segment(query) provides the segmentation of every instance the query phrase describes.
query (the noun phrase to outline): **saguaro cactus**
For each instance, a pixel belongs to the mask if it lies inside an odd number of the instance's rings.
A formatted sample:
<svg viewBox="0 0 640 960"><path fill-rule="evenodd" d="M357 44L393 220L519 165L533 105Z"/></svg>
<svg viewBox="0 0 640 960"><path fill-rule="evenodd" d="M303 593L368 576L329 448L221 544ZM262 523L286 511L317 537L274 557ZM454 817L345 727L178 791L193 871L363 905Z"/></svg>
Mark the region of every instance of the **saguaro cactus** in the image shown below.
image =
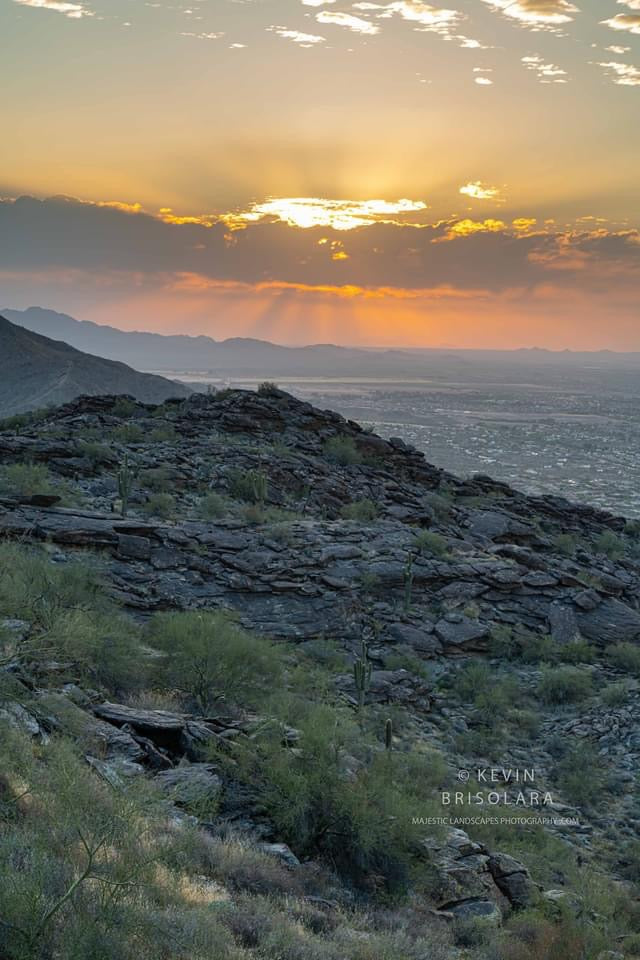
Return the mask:
<svg viewBox="0 0 640 960"><path fill-rule="evenodd" d="M368 656L368 648L366 640L362 639L361 646L361 655L354 663L354 679L357 697L358 713L361 714L364 707L366 694L370 688L372 670L372 666Z"/></svg>
<svg viewBox="0 0 640 960"><path fill-rule="evenodd" d="M393 727L391 718L387 718L385 725L385 746L386 750L390 755L392 748Z"/></svg>
<svg viewBox="0 0 640 960"><path fill-rule="evenodd" d="M409 552L405 566L404 573L404 610L405 614L409 614L411 605L414 575L413 568L413 554Z"/></svg>
<svg viewBox="0 0 640 960"><path fill-rule="evenodd" d="M121 514L123 518L127 516L129 500L133 488L135 477L135 472L129 465L128 455L126 453L117 473L118 492L121 505Z"/></svg>

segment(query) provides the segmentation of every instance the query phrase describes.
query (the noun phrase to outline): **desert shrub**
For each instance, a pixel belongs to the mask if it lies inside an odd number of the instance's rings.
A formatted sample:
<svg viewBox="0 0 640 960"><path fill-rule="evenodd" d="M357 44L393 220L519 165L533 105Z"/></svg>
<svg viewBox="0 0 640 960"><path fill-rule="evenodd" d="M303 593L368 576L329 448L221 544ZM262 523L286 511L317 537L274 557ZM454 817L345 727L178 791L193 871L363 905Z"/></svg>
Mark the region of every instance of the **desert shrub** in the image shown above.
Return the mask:
<svg viewBox="0 0 640 960"><path fill-rule="evenodd" d="M489 687L478 692L474 699L474 704L478 711L481 720L490 726L495 719L506 718L522 698L522 691L516 678L512 676L504 676L492 680Z"/></svg>
<svg viewBox="0 0 640 960"><path fill-rule="evenodd" d="M522 735L524 740L530 742L532 738L536 738L540 730L540 717L535 711L528 709L513 709L510 713L509 719L518 733Z"/></svg>
<svg viewBox="0 0 640 960"><path fill-rule="evenodd" d="M608 684L601 693L602 702L607 706L611 707L622 706L628 701L630 692L629 684L623 681Z"/></svg>
<svg viewBox="0 0 640 960"><path fill-rule="evenodd" d="M111 462L114 458L112 451L107 445L94 440L81 440L79 444L78 451L79 455L87 459L95 466L105 463Z"/></svg>
<svg viewBox="0 0 640 960"><path fill-rule="evenodd" d="M0 543L0 616L23 619L32 624L32 633L21 654L32 663L45 663L50 660L68 662L71 676L84 678L112 690L134 689L143 681L144 663L140 656L137 629L131 621L119 612L107 597L96 568L89 563L53 564L44 550Z"/></svg>
<svg viewBox="0 0 640 960"><path fill-rule="evenodd" d="M157 669L158 679L166 686L177 690L191 700L204 715L216 705L224 701L230 704L255 705L277 684L282 672L283 650L265 638L245 631L224 612L187 612L157 615L150 621L146 636L150 645L165 654L158 662Z"/></svg>
<svg viewBox="0 0 640 960"><path fill-rule="evenodd" d="M137 404L132 398L125 396L120 396L116 398L111 410L112 415L124 419L132 418L137 412Z"/></svg>
<svg viewBox="0 0 640 960"><path fill-rule="evenodd" d="M45 420L51 411L51 408L45 407L10 416L6 418L0 419L0 432L19 432L25 428Z"/></svg>
<svg viewBox="0 0 640 960"><path fill-rule="evenodd" d="M442 493L431 492L424 494L424 500L432 509L437 519L443 521L448 519L450 515L453 498L449 492L446 491Z"/></svg>
<svg viewBox="0 0 640 960"><path fill-rule="evenodd" d="M545 703L555 705L564 705L578 702L593 694L593 684L591 674L576 667L567 666L552 668L548 667L543 670L537 688L537 696Z"/></svg>
<svg viewBox="0 0 640 960"><path fill-rule="evenodd" d="M416 535L414 543L415 549L420 553L429 556L443 557L447 555L448 551L448 546L447 541L443 536L431 531L425 530Z"/></svg>
<svg viewBox="0 0 640 960"><path fill-rule="evenodd" d="M325 443L323 448L325 457L332 462L339 464L343 466L356 465L362 463L363 458L361 453L358 449L353 438L345 435L331 437Z"/></svg>
<svg viewBox="0 0 640 960"><path fill-rule="evenodd" d="M260 736L248 743L235 742L234 770L257 789L261 800L282 836L300 856L320 855L328 860L338 872L361 887L377 877L384 890L398 892L406 888L412 849L420 830L411 824L411 813L425 808L425 794L444 773L435 755L377 753L367 762L361 758L363 732L350 711L325 703L314 703L303 697L285 699L279 707L300 733L300 749L293 750L283 746L281 729L275 723L262 729Z"/></svg>
<svg viewBox="0 0 640 960"><path fill-rule="evenodd" d="M343 519L352 520L363 523L371 522L377 518L378 514L378 506L371 500L366 498L361 500L355 501L342 507L340 514Z"/></svg>
<svg viewBox="0 0 640 960"><path fill-rule="evenodd" d="M563 643L556 643L553 648L553 658L559 662L572 664L587 663L592 663L595 657L595 649L586 639L578 639Z"/></svg>
<svg viewBox="0 0 640 960"><path fill-rule="evenodd" d="M213 520L221 518L229 514L230 506L226 498L214 491L210 491L201 498L198 505L198 513L200 517L206 520Z"/></svg>
<svg viewBox="0 0 640 960"><path fill-rule="evenodd" d="M254 469L247 470L233 469L229 475L229 486L231 495L236 499L252 504L264 504L268 494L268 477L262 470Z"/></svg>
<svg viewBox="0 0 640 960"><path fill-rule="evenodd" d="M162 519L170 519L175 515L176 507L176 502L174 497L168 493L154 493L148 499L143 506L143 510L145 514Z"/></svg>
<svg viewBox="0 0 640 960"><path fill-rule="evenodd" d="M262 850L247 838L232 833L214 837L200 829L193 828L177 831L171 850L172 863L177 868L212 877L221 882L229 889L234 891L270 895L301 895L304 891L302 879L276 858Z"/></svg>
<svg viewBox="0 0 640 960"><path fill-rule="evenodd" d="M491 656L497 658L510 660L515 659L520 649L519 637L515 635L512 627L501 624L495 624L491 627L488 650Z"/></svg>
<svg viewBox="0 0 640 960"><path fill-rule="evenodd" d="M170 423L164 423L153 428L149 434L149 439L154 442L167 442L177 439L177 432L174 425Z"/></svg>
<svg viewBox="0 0 640 960"><path fill-rule="evenodd" d="M605 555L610 559L614 560L624 555L625 549L624 541L612 531L606 530L599 535L594 544L596 552Z"/></svg>
<svg viewBox="0 0 640 960"><path fill-rule="evenodd" d="M613 645L607 648L606 655L612 665L619 669L634 675L640 676L640 647L628 642L624 642Z"/></svg>
<svg viewBox="0 0 640 960"><path fill-rule="evenodd" d="M601 800L605 791L606 781L601 758L591 744L585 743L567 751L557 764L554 772L559 786L563 793L571 802L583 807L592 807Z"/></svg>
<svg viewBox="0 0 640 960"><path fill-rule="evenodd" d="M117 427L113 428L111 432L112 439L122 443L142 443L145 439L145 433L142 427L135 423L123 423Z"/></svg>
<svg viewBox="0 0 640 960"><path fill-rule="evenodd" d="M463 702L473 702L478 696L489 692L493 685L495 676L487 664L480 661L471 661L455 673L449 680L452 690Z"/></svg>
<svg viewBox="0 0 640 960"><path fill-rule="evenodd" d="M574 556L578 547L578 538L574 534L563 533L556 536L553 542L555 550L565 556L570 557Z"/></svg>
<svg viewBox="0 0 640 960"><path fill-rule="evenodd" d="M555 922L528 910L527 914L514 918L505 932L496 942L491 955L496 960L583 960L588 956L596 956L587 947L587 938L574 919L567 917Z"/></svg>
<svg viewBox="0 0 640 960"><path fill-rule="evenodd" d="M0 495L20 497L29 497L38 495L59 497L62 505L71 506L80 502L82 498L79 490L72 487L68 482L53 478L45 464L15 463L0 468Z"/></svg>
<svg viewBox="0 0 640 960"><path fill-rule="evenodd" d="M593 646L583 639L562 643L555 641L550 635L537 633L527 630L523 630L508 637L506 633L498 633L506 628L495 628L492 632L494 638L490 650L496 656L505 655L510 659L530 664L544 663L548 664L563 663L588 663L593 661L595 653Z"/></svg>
<svg viewBox="0 0 640 960"><path fill-rule="evenodd" d="M274 382L270 381L263 381L258 385L257 390L258 394L265 396L273 396L278 395L279 391L278 385Z"/></svg>
<svg viewBox="0 0 640 960"><path fill-rule="evenodd" d="M453 922L453 936L456 946L467 948L473 948L487 946L491 940L495 938L495 931L492 924L485 919L469 917L470 918L459 918Z"/></svg>
<svg viewBox="0 0 640 960"><path fill-rule="evenodd" d="M164 466L159 466L142 471L139 475L141 485L149 489L154 492L165 493L170 491L173 485L175 478L175 473L171 468Z"/></svg>
<svg viewBox="0 0 640 960"><path fill-rule="evenodd" d="M92 772L70 741L54 736L48 743L36 745L9 727L0 728L0 739L9 752L3 759L4 787L0 807L0 952L4 960L43 960L46 956L72 960L186 960L239 960L207 896L207 887L187 867L177 870L179 837L165 834L166 810L144 777L128 782L116 790Z"/></svg>
<svg viewBox="0 0 640 960"><path fill-rule="evenodd" d="M640 884L640 841L636 840L626 843L624 849L621 853L620 860L622 869L622 873L625 878L635 884ZM640 935L638 938L638 945L640 948Z"/></svg>

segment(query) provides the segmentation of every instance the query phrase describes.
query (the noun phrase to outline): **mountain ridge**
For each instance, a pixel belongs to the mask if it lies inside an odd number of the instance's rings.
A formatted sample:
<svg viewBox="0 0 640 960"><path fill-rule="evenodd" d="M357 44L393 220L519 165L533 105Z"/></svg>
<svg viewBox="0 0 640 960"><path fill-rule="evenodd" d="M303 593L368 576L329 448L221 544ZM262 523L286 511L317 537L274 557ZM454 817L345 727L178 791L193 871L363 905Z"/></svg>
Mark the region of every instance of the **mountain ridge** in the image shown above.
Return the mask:
<svg viewBox="0 0 640 960"><path fill-rule="evenodd" d="M65 403L82 394L94 395L108 393L126 394L148 402L160 402L171 397L187 397L191 392L188 387L152 374L140 373L124 363L94 356L81 351L63 341L50 338L17 325L0 314L0 415L9 416L44 406Z"/></svg>
<svg viewBox="0 0 640 960"><path fill-rule="evenodd" d="M63 340L80 350L130 365L138 369L160 371L191 370L208 372L215 378L243 377L256 379L283 378L288 376L373 377L423 377L441 379L462 374L501 377L511 368L552 369L560 368L577 369L601 361L619 368L635 367L640 359L640 354L620 354L610 351L584 352L547 350L538 347L522 348L513 351L471 350L448 348L362 348L323 343L287 346L252 337L230 337L220 341L206 335L172 334L122 330L117 327L78 320L68 315L38 307L30 307L23 311L7 309L3 312L11 321L43 335Z"/></svg>

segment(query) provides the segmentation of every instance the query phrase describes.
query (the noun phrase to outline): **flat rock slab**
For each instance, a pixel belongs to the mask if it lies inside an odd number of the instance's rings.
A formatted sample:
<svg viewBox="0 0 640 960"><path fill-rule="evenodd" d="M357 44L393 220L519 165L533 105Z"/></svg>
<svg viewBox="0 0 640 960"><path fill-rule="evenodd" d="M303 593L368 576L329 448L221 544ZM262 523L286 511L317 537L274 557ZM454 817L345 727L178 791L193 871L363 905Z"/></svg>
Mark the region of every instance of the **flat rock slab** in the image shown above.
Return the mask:
<svg viewBox="0 0 640 960"><path fill-rule="evenodd" d="M109 702L105 702L92 708L95 715L109 722L119 726L129 724L136 729L143 731L182 731L187 723L182 715L161 711L139 709Z"/></svg>

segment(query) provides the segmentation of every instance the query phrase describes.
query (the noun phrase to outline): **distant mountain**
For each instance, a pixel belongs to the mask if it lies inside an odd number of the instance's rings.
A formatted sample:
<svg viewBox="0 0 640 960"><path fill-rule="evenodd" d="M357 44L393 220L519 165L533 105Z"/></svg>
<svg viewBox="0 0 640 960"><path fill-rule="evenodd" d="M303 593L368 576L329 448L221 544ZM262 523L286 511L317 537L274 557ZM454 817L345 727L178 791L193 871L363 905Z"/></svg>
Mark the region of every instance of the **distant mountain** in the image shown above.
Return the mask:
<svg viewBox="0 0 640 960"><path fill-rule="evenodd" d="M65 403L80 395L129 394L144 402L159 403L173 396L188 396L191 391L185 386L156 375L140 373L125 364L89 355L65 343L45 337L14 324L0 315L0 416L6 416L44 406Z"/></svg>
<svg viewBox="0 0 640 960"><path fill-rule="evenodd" d="M252 338L232 338L220 342L206 336L166 335L142 332L126 332L113 327L75 319L67 315L36 307L22 311L6 310L2 312L13 322L45 336L61 339L79 349L113 360L124 362L141 369L162 370L206 371L217 377L237 376L322 375L330 371L336 362L341 362L341 372L348 373L355 359L372 357L368 352L328 345L297 348L291 348Z"/></svg>
<svg viewBox="0 0 640 960"><path fill-rule="evenodd" d="M415 354L411 351L359 349L328 344L288 347L257 339L235 337L220 341L206 336L164 335L153 333L124 331L113 327L75 319L67 315L37 307L22 311L7 309L3 312L11 321L33 331L68 342L77 348L102 357L127 363L139 369L207 373L214 379L239 378L271 379L281 377L426 377L437 376L441 370L438 352ZM460 353L450 366L456 374L465 370L469 361Z"/></svg>
<svg viewBox="0 0 640 960"><path fill-rule="evenodd" d="M75 319L67 315L37 307L22 311L6 309L2 313L16 324L45 336L63 340L80 350L143 370L178 371L188 380L190 372L208 375L213 379L275 380L299 377L391 379L396 380L425 379L437 382L482 383L536 382L543 369L545 378L566 383L568 376L577 386L587 378L591 385L601 369L620 371L629 381L625 388L633 388L640 368L640 353L549 351L535 348L509 351L410 348L402 349L359 349L328 344L288 347L257 339L236 337L220 341L204 336L170 335L142 332L129 332L113 327Z"/></svg>

